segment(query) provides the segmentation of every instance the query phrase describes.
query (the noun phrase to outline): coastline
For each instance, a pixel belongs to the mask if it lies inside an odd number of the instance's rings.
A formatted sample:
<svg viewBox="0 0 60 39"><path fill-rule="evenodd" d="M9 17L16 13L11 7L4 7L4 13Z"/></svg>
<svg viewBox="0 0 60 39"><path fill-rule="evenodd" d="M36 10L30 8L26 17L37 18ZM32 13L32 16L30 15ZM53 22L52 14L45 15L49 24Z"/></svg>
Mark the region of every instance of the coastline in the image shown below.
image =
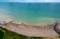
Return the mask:
<svg viewBox="0 0 60 39"><path fill-rule="evenodd" d="M58 37L59 35L54 31L53 26L55 25L50 25L50 27L48 26L32 26L28 25L21 23L23 24L17 24L12 22L10 22L8 23L6 24L8 25L4 25L0 26L1 27L11 31L14 32L24 35L31 37L31 36L38 37Z"/></svg>

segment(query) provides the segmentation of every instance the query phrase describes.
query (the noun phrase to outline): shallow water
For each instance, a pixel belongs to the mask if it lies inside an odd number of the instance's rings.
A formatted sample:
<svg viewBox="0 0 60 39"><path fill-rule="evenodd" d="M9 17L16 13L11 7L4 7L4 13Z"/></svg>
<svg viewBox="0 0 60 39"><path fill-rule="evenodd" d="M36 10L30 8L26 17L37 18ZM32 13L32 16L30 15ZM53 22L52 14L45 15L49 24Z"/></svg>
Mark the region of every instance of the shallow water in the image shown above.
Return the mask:
<svg viewBox="0 0 60 39"><path fill-rule="evenodd" d="M55 21L60 19L60 3L0 3L0 20L4 20L8 21L12 20L20 23L23 22L27 23L28 24L37 24L35 25L44 24L48 24L56 22Z"/></svg>

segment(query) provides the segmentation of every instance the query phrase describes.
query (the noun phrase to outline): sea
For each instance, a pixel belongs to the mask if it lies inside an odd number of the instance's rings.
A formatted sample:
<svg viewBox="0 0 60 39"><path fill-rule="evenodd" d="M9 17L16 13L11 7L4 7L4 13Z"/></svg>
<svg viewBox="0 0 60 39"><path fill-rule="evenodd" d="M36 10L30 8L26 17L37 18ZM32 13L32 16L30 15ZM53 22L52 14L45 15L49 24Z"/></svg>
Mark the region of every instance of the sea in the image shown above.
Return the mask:
<svg viewBox="0 0 60 39"><path fill-rule="evenodd" d="M35 25L39 25L52 24L58 21L60 21L60 3L25 3L21 2L23 3L17 2L0 2L0 20L7 21L14 21L19 23L23 23L21 22L28 24Z"/></svg>

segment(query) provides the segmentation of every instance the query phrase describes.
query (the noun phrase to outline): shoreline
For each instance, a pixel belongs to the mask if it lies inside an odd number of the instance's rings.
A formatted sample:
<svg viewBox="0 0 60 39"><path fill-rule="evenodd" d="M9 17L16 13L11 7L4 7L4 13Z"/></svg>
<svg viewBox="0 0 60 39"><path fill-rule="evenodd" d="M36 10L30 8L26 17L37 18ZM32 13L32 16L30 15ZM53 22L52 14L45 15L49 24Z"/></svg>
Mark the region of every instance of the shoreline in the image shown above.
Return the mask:
<svg viewBox="0 0 60 39"><path fill-rule="evenodd" d="M1 25L0 27L4 28L13 32L14 32L27 36L32 37L30 36L39 37L58 37L59 35L54 31L53 26L55 25L50 25L50 27L48 26L34 26L28 25L21 23L23 24L18 24L11 22L10 22L5 25Z"/></svg>

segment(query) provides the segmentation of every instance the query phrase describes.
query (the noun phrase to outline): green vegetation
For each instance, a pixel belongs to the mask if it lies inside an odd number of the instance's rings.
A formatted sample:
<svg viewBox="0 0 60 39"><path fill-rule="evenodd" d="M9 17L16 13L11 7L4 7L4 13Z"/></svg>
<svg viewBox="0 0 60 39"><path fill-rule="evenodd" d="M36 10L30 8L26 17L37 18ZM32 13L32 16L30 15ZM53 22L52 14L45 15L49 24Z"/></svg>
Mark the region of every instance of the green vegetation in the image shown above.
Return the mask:
<svg viewBox="0 0 60 39"><path fill-rule="evenodd" d="M4 33L4 32L0 30L0 39L3 39Z"/></svg>
<svg viewBox="0 0 60 39"><path fill-rule="evenodd" d="M18 34L18 33L7 30L1 27L0 28L0 39L43 39L43 37L30 37Z"/></svg>

